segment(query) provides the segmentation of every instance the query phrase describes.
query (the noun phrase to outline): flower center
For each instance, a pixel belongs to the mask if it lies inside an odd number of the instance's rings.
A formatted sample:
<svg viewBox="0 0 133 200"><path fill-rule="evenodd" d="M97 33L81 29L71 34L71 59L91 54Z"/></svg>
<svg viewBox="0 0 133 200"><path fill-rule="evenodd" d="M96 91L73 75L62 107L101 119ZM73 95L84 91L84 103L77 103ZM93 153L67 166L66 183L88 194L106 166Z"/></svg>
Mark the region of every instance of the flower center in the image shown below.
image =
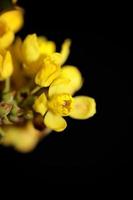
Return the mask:
<svg viewBox="0 0 133 200"><path fill-rule="evenodd" d="M49 101L48 105L50 110L56 114L58 114L62 116L68 116L71 110L72 106L73 99L71 95L67 94L61 94L53 96L51 100Z"/></svg>

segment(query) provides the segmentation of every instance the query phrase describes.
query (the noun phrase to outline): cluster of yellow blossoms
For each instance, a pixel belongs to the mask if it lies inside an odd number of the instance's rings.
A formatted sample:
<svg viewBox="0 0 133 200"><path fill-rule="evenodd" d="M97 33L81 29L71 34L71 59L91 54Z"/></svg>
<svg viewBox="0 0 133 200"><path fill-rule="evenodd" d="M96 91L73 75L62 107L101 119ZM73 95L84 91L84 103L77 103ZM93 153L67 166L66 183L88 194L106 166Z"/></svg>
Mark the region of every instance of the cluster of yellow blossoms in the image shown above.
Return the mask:
<svg viewBox="0 0 133 200"><path fill-rule="evenodd" d="M56 46L54 42L46 39L45 37L34 34L27 35L24 40L18 37L15 38L15 33L20 30L24 21L23 14L23 10L15 5L14 9L3 12L0 15L0 89L1 93L0 98L0 118L1 132L7 129L7 126L24 126L27 121L35 125L35 122L44 124L43 128L47 127L47 128L58 132L62 131L67 127L67 123L64 117L69 116L75 119L87 119L93 116L96 111L96 104L93 98L85 96L80 96L72 97L83 85L83 79L79 70L75 66L69 65L64 65L69 55L70 51L71 40L69 39L65 40L61 48L61 52L56 52ZM18 136L16 146L20 143ZM21 151L24 150L22 146ZM19 135L20 129L17 134Z"/></svg>

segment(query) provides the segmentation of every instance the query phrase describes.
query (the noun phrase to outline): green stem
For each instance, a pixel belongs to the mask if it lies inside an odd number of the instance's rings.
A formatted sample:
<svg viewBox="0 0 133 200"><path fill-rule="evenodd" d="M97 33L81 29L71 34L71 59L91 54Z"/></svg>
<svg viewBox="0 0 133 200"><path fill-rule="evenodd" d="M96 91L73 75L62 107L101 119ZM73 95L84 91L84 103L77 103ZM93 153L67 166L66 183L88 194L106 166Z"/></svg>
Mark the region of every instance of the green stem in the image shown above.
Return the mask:
<svg viewBox="0 0 133 200"><path fill-rule="evenodd" d="M10 78L7 78L5 81L5 87L3 92L6 93L10 91Z"/></svg>
<svg viewBox="0 0 133 200"><path fill-rule="evenodd" d="M31 92L30 94L32 95L39 91L41 88L40 86L36 86Z"/></svg>

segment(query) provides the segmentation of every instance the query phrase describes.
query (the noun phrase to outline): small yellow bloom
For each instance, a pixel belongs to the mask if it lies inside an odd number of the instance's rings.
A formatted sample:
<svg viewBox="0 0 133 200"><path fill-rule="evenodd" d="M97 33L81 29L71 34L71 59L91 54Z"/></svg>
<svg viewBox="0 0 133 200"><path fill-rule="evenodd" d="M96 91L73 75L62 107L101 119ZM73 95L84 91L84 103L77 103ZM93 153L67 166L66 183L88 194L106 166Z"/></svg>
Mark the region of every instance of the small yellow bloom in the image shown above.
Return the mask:
<svg viewBox="0 0 133 200"><path fill-rule="evenodd" d="M56 53L54 53L50 56L46 56L48 57L44 58L43 63L41 66L41 68L37 73L35 77L35 83L40 86L43 87L47 87L59 76L60 72L60 67L59 62L60 58L60 54Z"/></svg>
<svg viewBox="0 0 133 200"><path fill-rule="evenodd" d="M70 93L67 93L63 92L61 87L60 84L57 86L59 86L58 89L56 84L56 89L57 89L54 94L52 92L52 96L50 93L48 97L43 93L36 99L33 107L35 111L39 113L43 116L44 116L44 124L49 128L58 132L62 131L66 128L67 124L63 116L69 116L76 119L87 119L93 116L96 112L96 104L94 99L86 96L82 96L72 97ZM67 89L65 89L65 87L67 88L67 85L64 86L65 91L67 91ZM60 93L60 88L61 88L61 92ZM49 87L53 87L52 85ZM57 94L56 92L57 90Z"/></svg>
<svg viewBox="0 0 133 200"><path fill-rule="evenodd" d="M34 77L40 68L42 70L42 74L44 71L42 68L42 65L44 65L44 61L43 63L44 58L49 57L53 57L53 55L59 55L58 56L58 64L61 66L66 60L69 54L70 50L70 43L71 43L69 39L64 42L60 53L56 53L56 46L54 42L52 41L48 41L45 37L39 36L39 37L35 34L31 34L26 37L22 44L22 48L19 49L22 51L22 56L24 64L23 64L26 74L33 77L33 75ZM57 59L57 56L56 57L55 59Z"/></svg>
<svg viewBox="0 0 133 200"><path fill-rule="evenodd" d="M5 12L0 15L0 19L4 21L5 23L9 28L9 29L15 33L19 31L23 25L24 22L23 11L21 8L17 7L13 10L10 10Z"/></svg>
<svg viewBox="0 0 133 200"><path fill-rule="evenodd" d="M0 15L0 49L4 49L10 46L14 39L15 35L16 32L22 27L23 23L23 11L19 8L17 7L16 9L5 12L1 14Z"/></svg>
<svg viewBox="0 0 133 200"><path fill-rule="evenodd" d="M42 62L43 64L43 59L44 59L41 54L40 51L39 45L38 43L38 39L36 34L31 34L26 37L22 43L20 48L20 52L22 52L22 57L21 55L23 65L23 69L24 69L26 75L30 77L34 77L38 71L41 67Z"/></svg>
<svg viewBox="0 0 133 200"><path fill-rule="evenodd" d="M47 40L45 37L40 36L40 37L37 38L39 46L41 53L42 54L46 56L50 56L52 54L56 52L56 44L52 41ZM60 53L61 54L60 61L60 65L63 65L66 61L70 53L70 49L71 41L70 39L67 39L63 42Z"/></svg>
<svg viewBox="0 0 133 200"><path fill-rule="evenodd" d="M13 71L13 66L12 59L11 55L9 51L5 51L7 52L2 52L2 54L0 54L0 81L2 81L6 79L12 75Z"/></svg>
<svg viewBox="0 0 133 200"><path fill-rule="evenodd" d="M49 56L54 53L55 53L56 49L55 43L51 41L49 41L44 37L40 36L39 38L36 34L30 34L32 35L28 35L23 42L22 47L22 51L24 62L28 64L32 63L38 60L41 55L44 55L44 57Z"/></svg>
<svg viewBox="0 0 133 200"><path fill-rule="evenodd" d="M41 114L43 114L44 118L44 124L49 128L58 132L62 131L66 128L67 124L65 120L64 118L63 120L63 116L68 116L71 110L72 106L72 99L71 95L67 94L62 94L54 96L49 99L48 100L46 96L44 93L36 99L34 104L33 107L35 111ZM43 100L44 98L44 102Z"/></svg>
<svg viewBox="0 0 133 200"><path fill-rule="evenodd" d="M22 66L22 55L20 49L21 49L22 41L19 37L17 37L14 42L10 47L10 49L9 47L12 56L13 64L14 68L12 76L11 75L12 82L14 85L15 89L17 89L17 90L25 86L27 81L26 80L25 74L23 69Z"/></svg>
<svg viewBox="0 0 133 200"><path fill-rule="evenodd" d="M61 93L65 92L66 93L70 93L72 95L82 87L83 83L83 79L81 74L77 67L69 65L67 66L65 66L61 68L61 70L60 75L58 79L54 80L49 89L49 95L51 96L58 93L58 94Z"/></svg>
<svg viewBox="0 0 133 200"><path fill-rule="evenodd" d="M33 35L28 35L25 39L22 44L22 49L21 47L22 52L23 60L26 64L29 64L34 62L38 60L40 56L40 51L37 39L37 35L35 34L31 34Z"/></svg>
<svg viewBox="0 0 133 200"><path fill-rule="evenodd" d="M51 41L47 41L45 38L41 37L37 37L37 35L35 34L31 34L26 37L22 44L22 49L21 47L22 53L22 59L24 63L24 65L23 63L24 69L27 75L33 77L36 75L39 70L41 70L38 74L39 78L42 72L42 77L44 73L44 70L41 68L44 68L45 63L44 59L48 56L53 56L53 54L55 51L55 43Z"/></svg>

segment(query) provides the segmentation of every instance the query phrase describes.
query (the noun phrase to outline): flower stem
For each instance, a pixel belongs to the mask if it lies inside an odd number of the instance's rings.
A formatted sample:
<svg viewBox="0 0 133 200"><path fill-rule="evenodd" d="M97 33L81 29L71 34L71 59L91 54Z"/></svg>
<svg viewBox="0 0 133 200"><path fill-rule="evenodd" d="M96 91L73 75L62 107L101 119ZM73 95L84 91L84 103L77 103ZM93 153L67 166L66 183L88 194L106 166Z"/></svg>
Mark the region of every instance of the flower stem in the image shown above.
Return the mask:
<svg viewBox="0 0 133 200"><path fill-rule="evenodd" d="M10 91L10 78L7 78L5 81L5 87L3 92L6 93Z"/></svg>
<svg viewBox="0 0 133 200"><path fill-rule="evenodd" d="M40 86L36 86L31 92L30 94L32 95L39 91L41 88Z"/></svg>

